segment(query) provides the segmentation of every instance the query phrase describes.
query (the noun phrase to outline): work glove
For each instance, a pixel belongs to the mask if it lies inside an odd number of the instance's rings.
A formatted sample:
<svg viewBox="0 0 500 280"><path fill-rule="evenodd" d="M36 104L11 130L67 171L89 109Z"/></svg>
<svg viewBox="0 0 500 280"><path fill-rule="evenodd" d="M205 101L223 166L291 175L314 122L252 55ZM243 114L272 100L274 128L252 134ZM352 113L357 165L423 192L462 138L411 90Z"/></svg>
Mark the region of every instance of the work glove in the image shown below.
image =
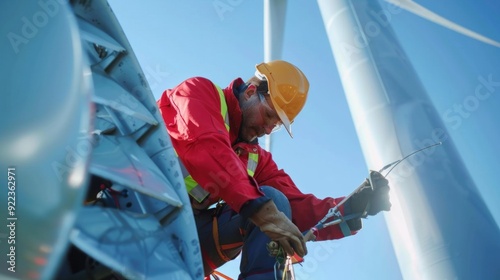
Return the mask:
<svg viewBox="0 0 500 280"><path fill-rule="evenodd" d="M382 211L389 211L391 207L389 196L389 189L388 180L383 177L378 171L370 171L370 180L366 180L364 186L354 194L345 202L344 211L344 215L353 214L361 214L363 218L368 215L372 216L377 214Z"/></svg>
<svg viewBox="0 0 500 280"><path fill-rule="evenodd" d="M294 255L294 251L301 257L307 254L307 250L303 236L299 230L284 213L279 211L273 201L271 200L264 204L261 208L249 218L254 224L272 240L278 242L286 253L290 256Z"/></svg>

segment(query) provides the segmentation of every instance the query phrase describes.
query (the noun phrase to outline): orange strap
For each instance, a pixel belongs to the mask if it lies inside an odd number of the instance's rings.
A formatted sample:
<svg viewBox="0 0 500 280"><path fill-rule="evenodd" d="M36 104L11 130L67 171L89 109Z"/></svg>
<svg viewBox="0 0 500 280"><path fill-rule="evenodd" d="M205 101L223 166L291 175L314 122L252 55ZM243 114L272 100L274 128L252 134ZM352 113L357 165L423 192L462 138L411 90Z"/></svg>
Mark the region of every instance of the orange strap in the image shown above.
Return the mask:
<svg viewBox="0 0 500 280"><path fill-rule="evenodd" d="M296 253L295 252L293 256L291 256L291 258L292 264L301 263L305 260Z"/></svg>
<svg viewBox="0 0 500 280"><path fill-rule="evenodd" d="M212 271L212 275L216 276L218 280L218 277L217 276L223 277L224 279L229 280L233 280L233 279L226 275L218 271L214 271L213 273Z"/></svg>
<svg viewBox="0 0 500 280"><path fill-rule="evenodd" d="M222 252L219 240L219 238L217 218L215 215L213 218L213 236L217 253L218 253L220 258L226 262L230 261L230 259Z"/></svg>
<svg viewBox="0 0 500 280"><path fill-rule="evenodd" d="M243 243L244 242L236 242L238 243L226 244L221 245L221 249L224 250L228 250L240 247L242 247Z"/></svg>

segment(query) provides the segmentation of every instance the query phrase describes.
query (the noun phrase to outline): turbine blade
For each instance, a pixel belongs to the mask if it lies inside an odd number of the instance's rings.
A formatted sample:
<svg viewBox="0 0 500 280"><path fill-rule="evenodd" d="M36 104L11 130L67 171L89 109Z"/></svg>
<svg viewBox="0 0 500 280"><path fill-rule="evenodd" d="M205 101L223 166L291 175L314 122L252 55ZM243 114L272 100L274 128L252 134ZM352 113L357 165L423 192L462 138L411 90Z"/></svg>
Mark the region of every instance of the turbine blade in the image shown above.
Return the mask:
<svg viewBox="0 0 500 280"><path fill-rule="evenodd" d="M273 60L281 59L282 55L284 33L284 29L287 0L264 0L264 61L267 62ZM264 140L265 141L264 150L271 151L272 138L271 135L265 135Z"/></svg>
<svg viewBox="0 0 500 280"><path fill-rule="evenodd" d="M284 27L286 11L287 0L264 0L264 61L269 61L279 59L281 58L282 49L283 47Z"/></svg>
<svg viewBox="0 0 500 280"><path fill-rule="evenodd" d="M385 0L385 1L398 6L402 8L423 18L447 28L454 31L462 34L469 37L488 44L492 45L496 47L500 47L500 42L498 42L457 24L441 16L418 4L411 0Z"/></svg>

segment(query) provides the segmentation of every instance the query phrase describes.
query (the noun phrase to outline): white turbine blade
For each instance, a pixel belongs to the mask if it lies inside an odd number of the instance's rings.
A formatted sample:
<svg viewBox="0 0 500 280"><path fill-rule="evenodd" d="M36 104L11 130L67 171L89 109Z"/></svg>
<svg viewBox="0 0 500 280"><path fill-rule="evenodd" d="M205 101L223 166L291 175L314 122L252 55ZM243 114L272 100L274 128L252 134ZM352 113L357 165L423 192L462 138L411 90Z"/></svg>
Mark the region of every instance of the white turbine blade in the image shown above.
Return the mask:
<svg viewBox="0 0 500 280"><path fill-rule="evenodd" d="M273 60L280 59L283 47L284 27L286 11L287 0L264 0L264 58L265 62Z"/></svg>
<svg viewBox="0 0 500 280"><path fill-rule="evenodd" d="M271 135L265 135L264 141L265 139L264 147L266 151L270 152L271 148Z"/></svg>
<svg viewBox="0 0 500 280"><path fill-rule="evenodd" d="M287 0L264 0L264 61L267 62L273 60L281 59L282 54L286 8ZM271 135L266 135L264 148L269 152L271 149Z"/></svg>
<svg viewBox="0 0 500 280"><path fill-rule="evenodd" d="M411 0L385 0L385 1L398 6L425 19L426 19L442 26L459 33L482 42L492 45L496 47L500 47L500 43L455 23L433 12L418 4Z"/></svg>

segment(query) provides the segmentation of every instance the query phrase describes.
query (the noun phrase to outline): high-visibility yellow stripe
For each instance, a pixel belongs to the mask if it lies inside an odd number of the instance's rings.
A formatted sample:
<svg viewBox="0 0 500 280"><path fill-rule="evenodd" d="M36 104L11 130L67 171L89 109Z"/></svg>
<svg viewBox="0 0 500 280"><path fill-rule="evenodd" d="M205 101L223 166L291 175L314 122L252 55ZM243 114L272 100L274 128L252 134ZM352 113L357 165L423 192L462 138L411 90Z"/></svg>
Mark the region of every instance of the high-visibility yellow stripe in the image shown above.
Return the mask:
<svg viewBox="0 0 500 280"><path fill-rule="evenodd" d="M181 169L183 173L186 188L191 197L193 197L196 201L200 203L204 201L208 197L210 193L203 189L189 174L186 169L180 161L181 165ZM227 131L229 132L230 128L229 124L229 120L228 109L224 94L222 90L219 86L215 85L219 94L221 107L221 114L224 120ZM249 153L247 168L247 172L250 176L254 176L255 172L258 162L258 154L254 153Z"/></svg>
<svg viewBox="0 0 500 280"><path fill-rule="evenodd" d="M258 163L258 154L256 153L249 153L247 165L247 173L251 176L253 177L255 173L256 168Z"/></svg>
<svg viewBox="0 0 500 280"><path fill-rule="evenodd" d="M215 85L215 86L217 89L219 94L221 107L221 114L224 120L226 128L228 132L230 131L229 120L227 104L225 100L225 98L224 94L222 90L219 86Z"/></svg>
<svg viewBox="0 0 500 280"><path fill-rule="evenodd" d="M187 191L190 192L199 184L191 177L193 176L189 175L188 176L184 178L185 183Z"/></svg>

